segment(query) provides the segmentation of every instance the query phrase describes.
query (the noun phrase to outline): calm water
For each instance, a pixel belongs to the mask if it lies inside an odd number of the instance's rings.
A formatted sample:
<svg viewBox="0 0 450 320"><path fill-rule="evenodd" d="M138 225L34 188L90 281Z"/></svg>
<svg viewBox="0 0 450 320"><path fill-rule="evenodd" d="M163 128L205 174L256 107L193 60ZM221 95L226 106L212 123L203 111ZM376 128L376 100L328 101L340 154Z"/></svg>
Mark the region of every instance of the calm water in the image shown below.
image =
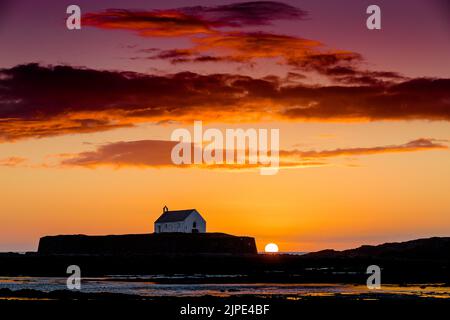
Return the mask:
<svg viewBox="0 0 450 320"><path fill-rule="evenodd" d="M366 286L342 284L276 284L264 283L242 284L226 283L217 284L211 283L203 284L161 284L156 281L161 278L173 280L177 278L187 279L184 275L168 277L164 276L132 277L114 276L102 278L83 278L81 292L97 293L102 292L130 294L145 296L197 296L208 295L219 296L242 295L285 295L290 297L315 296L329 296L339 294L343 295L376 293L381 294L388 294L411 295L425 297L450 298L450 287L438 285L411 285L405 286L385 285L379 290L368 290ZM0 277L0 288L8 288L12 290L29 289L44 291L66 290L66 278L34 277ZM208 276L197 275L192 278L204 278Z"/></svg>

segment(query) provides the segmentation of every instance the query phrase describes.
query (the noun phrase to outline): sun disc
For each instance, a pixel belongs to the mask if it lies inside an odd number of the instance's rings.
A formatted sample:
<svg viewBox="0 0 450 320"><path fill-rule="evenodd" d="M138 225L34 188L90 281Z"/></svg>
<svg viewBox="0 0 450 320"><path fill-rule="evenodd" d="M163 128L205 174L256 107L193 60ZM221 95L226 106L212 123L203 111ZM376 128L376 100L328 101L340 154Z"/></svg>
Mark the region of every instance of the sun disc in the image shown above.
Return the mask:
<svg viewBox="0 0 450 320"><path fill-rule="evenodd" d="M265 252L268 253L275 253L279 251L279 250L278 246L274 243L270 243L265 246Z"/></svg>

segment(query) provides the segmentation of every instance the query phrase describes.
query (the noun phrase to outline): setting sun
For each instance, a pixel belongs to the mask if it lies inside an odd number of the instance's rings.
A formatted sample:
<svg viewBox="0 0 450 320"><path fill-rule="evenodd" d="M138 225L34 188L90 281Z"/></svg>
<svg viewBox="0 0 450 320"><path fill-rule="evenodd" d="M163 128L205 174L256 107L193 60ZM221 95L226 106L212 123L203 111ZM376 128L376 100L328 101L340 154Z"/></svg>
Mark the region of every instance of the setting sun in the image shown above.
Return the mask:
<svg viewBox="0 0 450 320"><path fill-rule="evenodd" d="M278 246L274 243L270 243L265 246L265 252L268 253L275 253L279 251L279 250Z"/></svg>

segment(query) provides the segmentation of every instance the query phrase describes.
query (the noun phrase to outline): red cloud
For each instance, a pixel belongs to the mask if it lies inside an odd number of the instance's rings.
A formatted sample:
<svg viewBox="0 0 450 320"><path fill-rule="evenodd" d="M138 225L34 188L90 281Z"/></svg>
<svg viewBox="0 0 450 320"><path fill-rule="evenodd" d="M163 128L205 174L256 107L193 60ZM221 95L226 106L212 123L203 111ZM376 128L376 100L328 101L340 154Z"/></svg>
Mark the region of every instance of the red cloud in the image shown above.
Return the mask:
<svg viewBox="0 0 450 320"><path fill-rule="evenodd" d="M63 160L61 164L65 166L75 166L92 167L103 166L124 167L124 166L156 168L169 166L178 167L192 167L212 169L246 169L257 168L258 165L243 164L239 165L235 164L214 164L188 165L178 166L173 164L171 160L171 150L179 142L152 140L142 140L140 141L116 142L100 146L95 150L72 155L71 158ZM284 150L280 150L280 167L288 168L326 165L325 159L342 156L360 156L377 154L411 152L429 150L447 149L447 146L432 139L427 139L421 138L404 144L383 146L355 148L348 148L318 151Z"/></svg>
<svg viewBox="0 0 450 320"><path fill-rule="evenodd" d="M152 36L173 37L190 35L202 33L209 33L213 32L208 23L200 18L185 14L176 10L152 11L134 11L119 9L111 9L104 12L96 13L88 13L83 16L82 21L84 25L92 26L105 29L119 29L135 31L142 36Z"/></svg>
<svg viewBox="0 0 450 320"><path fill-rule="evenodd" d="M302 19L307 16L306 12L300 9L280 2L266 1L256 1L206 7L202 6L178 8L167 10L136 11L119 9L112 9L96 13L88 13L83 16L83 24L105 29L119 29L132 31L146 37L174 37L189 36L193 44L189 48L168 50L159 52L148 57L135 57L131 59L165 59L175 64L183 63L218 62L234 62L245 63L253 65L258 58L273 58L290 67L298 70L318 73L337 83L348 84L364 84L371 85L397 82L406 78L394 72L381 72L361 70L359 64L363 60L359 54L348 51L326 49L324 45L317 41L297 37L264 32L258 32L230 31L230 28L241 28L247 26L261 26L270 24L275 20L287 20Z"/></svg>
<svg viewBox="0 0 450 320"><path fill-rule="evenodd" d="M440 143L433 139L429 139L421 138L422 139L417 139L404 144L373 147L368 147L348 148L319 151L301 151L297 150L285 151L280 152L281 156L288 158L317 159L344 156L358 156L378 154L389 153L396 153L420 151L424 150L443 149L449 149L446 145Z"/></svg>
<svg viewBox="0 0 450 320"><path fill-rule="evenodd" d="M0 166L13 167L19 166L27 161L27 159L22 157L18 157L12 156L14 157L11 157L0 159Z"/></svg>
<svg viewBox="0 0 450 320"><path fill-rule="evenodd" d="M318 41L291 36L262 32L220 32L192 39L194 45L188 49L176 49L163 51L146 58L168 60L173 63L212 62L228 62L255 63L257 59L266 58L277 59L281 63L294 69L306 72L316 72L337 83L352 84L364 84L373 85L406 80L406 78L394 72L362 70L360 66L363 61L362 56L354 52L339 50L326 50L324 45Z"/></svg>
<svg viewBox="0 0 450 320"><path fill-rule="evenodd" d="M297 8L280 2L264 1L257 1L207 7L202 6L178 8L169 10L155 10L147 11L116 9L110 9L102 12L85 14L82 19L84 25L107 29L119 29L133 31L142 36L154 36L173 37L212 33L223 27L235 27L265 25L269 24L274 20L285 20L300 19L304 18L307 14L306 12Z"/></svg>
<svg viewBox="0 0 450 320"><path fill-rule="evenodd" d="M62 165L74 165L90 167L101 165L126 166L146 166L157 167L171 165L171 150L178 142L151 140L140 140L142 141L116 142L98 147L97 150L88 152L83 152L70 159L63 160Z"/></svg>

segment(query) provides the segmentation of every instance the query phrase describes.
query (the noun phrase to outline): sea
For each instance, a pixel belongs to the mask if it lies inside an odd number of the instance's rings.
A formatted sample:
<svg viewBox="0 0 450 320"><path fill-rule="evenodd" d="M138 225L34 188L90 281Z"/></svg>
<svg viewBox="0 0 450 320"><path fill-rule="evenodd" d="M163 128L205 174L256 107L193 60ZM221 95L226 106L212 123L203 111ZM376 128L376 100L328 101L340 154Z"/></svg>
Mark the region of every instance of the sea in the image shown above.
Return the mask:
<svg viewBox="0 0 450 320"><path fill-rule="evenodd" d="M205 280L212 275L196 274L192 275L176 274L174 275L165 275L133 276L113 275L105 277L82 278L80 291L88 293L108 293L136 295L150 297L172 296L183 297L206 295L224 297L239 295L268 296L285 296L291 298L298 298L312 296L363 295L376 293L378 295L383 294L450 299L450 287L442 284L384 285L379 289L369 289L364 285L311 283L305 284L287 283L233 283L233 279L241 275L214 275L214 280L222 277L231 283L211 283ZM0 277L0 289L6 288L13 290L31 289L46 292L58 290L67 290L67 278L57 277ZM195 283L202 279L201 283Z"/></svg>

